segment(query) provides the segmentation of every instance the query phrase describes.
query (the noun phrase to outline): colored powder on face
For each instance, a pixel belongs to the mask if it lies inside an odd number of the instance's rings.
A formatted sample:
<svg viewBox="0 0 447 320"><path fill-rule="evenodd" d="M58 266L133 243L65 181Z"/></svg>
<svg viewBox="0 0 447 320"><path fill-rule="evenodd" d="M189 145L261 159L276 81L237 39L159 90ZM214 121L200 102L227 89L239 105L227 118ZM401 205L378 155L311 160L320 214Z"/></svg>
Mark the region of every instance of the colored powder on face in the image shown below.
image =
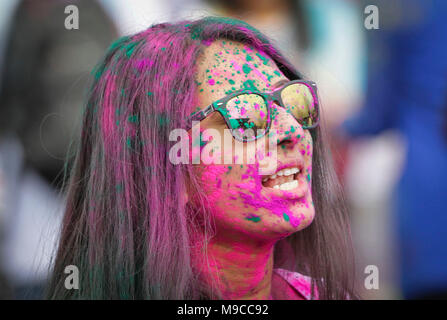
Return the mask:
<svg viewBox="0 0 447 320"><path fill-rule="evenodd" d="M232 79L229 79L228 82L232 85L236 84L235 83Z"/></svg>
<svg viewBox="0 0 447 320"><path fill-rule="evenodd" d="M253 80L248 80L243 83L243 86L245 90L254 91L258 91L255 85Z"/></svg>
<svg viewBox="0 0 447 320"><path fill-rule="evenodd" d="M274 72L277 76L281 76L280 72L276 70Z"/></svg>
<svg viewBox="0 0 447 320"><path fill-rule="evenodd" d="M262 71L262 74L266 76L268 82L272 81L270 80L275 76L273 76L269 74L264 71ZM270 85L269 83L265 86L269 87Z"/></svg>
<svg viewBox="0 0 447 320"><path fill-rule="evenodd" d="M267 60L269 59L265 57L258 53L256 53L256 57L257 55L260 59L261 60L262 60L264 65L268 65L269 60Z"/></svg>
<svg viewBox="0 0 447 320"><path fill-rule="evenodd" d="M249 192L238 192L239 196L243 201L244 205L252 207L256 209L263 208L268 210L279 217L286 219L284 214L285 212L289 220L285 220L295 227L299 226L303 218L302 216L298 217L295 217L288 207L289 203L280 197L272 195L269 199L260 194L262 189L261 179L257 179L259 170L259 164L254 165L249 165L246 174L241 175L243 180L251 177L252 179L246 183L242 183L238 184L238 187Z"/></svg>
<svg viewBox="0 0 447 320"><path fill-rule="evenodd" d="M261 221L261 218L258 216L254 215L250 215L250 216L245 218L245 219L250 221L254 222L258 223L257 222Z"/></svg>
<svg viewBox="0 0 447 320"><path fill-rule="evenodd" d="M244 64L242 67L243 72L248 75L251 71L252 69L248 64Z"/></svg>
<svg viewBox="0 0 447 320"><path fill-rule="evenodd" d="M215 80L213 79L209 79L208 82L210 85L214 85L215 84Z"/></svg>
<svg viewBox="0 0 447 320"><path fill-rule="evenodd" d="M289 222L289 220L290 220L288 215L286 214L288 213L283 213L283 217L285 221Z"/></svg>
<svg viewBox="0 0 447 320"><path fill-rule="evenodd" d="M222 192L222 188L213 188L212 183L209 183L223 176L226 170L226 166L208 166L207 169L202 172L201 176L201 180L204 185L209 186L211 187L207 189L209 189L210 193L207 193L208 202L212 203L213 201L217 201L221 198Z"/></svg>
<svg viewBox="0 0 447 320"><path fill-rule="evenodd" d="M147 94L148 96L152 96L154 94L152 92L148 91Z"/></svg>

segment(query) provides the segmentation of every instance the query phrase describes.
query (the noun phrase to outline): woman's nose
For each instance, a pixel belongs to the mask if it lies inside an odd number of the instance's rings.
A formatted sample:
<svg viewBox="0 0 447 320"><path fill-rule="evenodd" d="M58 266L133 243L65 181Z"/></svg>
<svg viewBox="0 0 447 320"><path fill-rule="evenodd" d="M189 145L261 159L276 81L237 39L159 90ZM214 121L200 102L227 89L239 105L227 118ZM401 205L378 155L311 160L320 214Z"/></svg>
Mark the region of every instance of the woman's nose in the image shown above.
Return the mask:
<svg viewBox="0 0 447 320"><path fill-rule="evenodd" d="M291 113L279 106L275 103L272 107L272 111L273 115L272 119L271 128L275 133L277 145L278 147L290 149L294 147L301 139L304 135L304 130Z"/></svg>

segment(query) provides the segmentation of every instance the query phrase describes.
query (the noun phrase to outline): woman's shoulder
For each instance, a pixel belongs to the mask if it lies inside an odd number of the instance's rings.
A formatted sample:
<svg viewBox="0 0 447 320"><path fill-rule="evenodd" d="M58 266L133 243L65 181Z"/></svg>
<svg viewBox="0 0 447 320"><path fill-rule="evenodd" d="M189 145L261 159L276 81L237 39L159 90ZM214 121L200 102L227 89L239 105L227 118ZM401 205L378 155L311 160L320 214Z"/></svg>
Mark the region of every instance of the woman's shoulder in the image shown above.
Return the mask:
<svg viewBox="0 0 447 320"><path fill-rule="evenodd" d="M300 273L279 268L275 268L273 271L273 277L272 290L277 299L284 300L288 299L309 300L311 299L311 278ZM318 293L316 292L316 288L314 288L314 299L318 299Z"/></svg>

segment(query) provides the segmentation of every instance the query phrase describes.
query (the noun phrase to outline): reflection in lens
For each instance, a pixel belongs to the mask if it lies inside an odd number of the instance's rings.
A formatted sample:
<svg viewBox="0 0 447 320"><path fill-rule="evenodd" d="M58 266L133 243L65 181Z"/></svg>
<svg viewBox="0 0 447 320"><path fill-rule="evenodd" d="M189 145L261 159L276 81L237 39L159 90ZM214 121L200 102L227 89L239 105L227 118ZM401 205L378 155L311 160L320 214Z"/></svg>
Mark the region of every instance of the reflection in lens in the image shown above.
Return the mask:
<svg viewBox="0 0 447 320"><path fill-rule="evenodd" d="M233 130L233 134L243 140L251 140L264 134L268 121L267 122L268 116L267 106L263 97L257 94L243 94L235 97L228 101L226 106L228 114L228 119Z"/></svg>
<svg viewBox="0 0 447 320"><path fill-rule="evenodd" d="M307 85L299 83L295 83L284 88L281 94L281 97L285 106L286 110L291 113L304 128L309 127L316 123L318 119L318 115L316 107L312 93Z"/></svg>

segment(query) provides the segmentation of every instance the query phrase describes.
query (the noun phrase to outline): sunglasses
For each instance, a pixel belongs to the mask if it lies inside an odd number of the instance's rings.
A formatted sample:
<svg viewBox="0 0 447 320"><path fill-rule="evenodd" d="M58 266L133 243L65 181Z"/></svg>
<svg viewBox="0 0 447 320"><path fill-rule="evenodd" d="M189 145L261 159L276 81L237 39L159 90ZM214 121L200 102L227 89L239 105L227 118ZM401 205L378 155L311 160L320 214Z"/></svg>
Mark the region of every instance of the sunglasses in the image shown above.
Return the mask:
<svg viewBox="0 0 447 320"><path fill-rule="evenodd" d="M214 102L205 108L192 114L187 120L188 126L187 130L191 129L191 125L192 121L202 121L211 114L216 111L220 113L224 119L234 138L239 141L246 142L253 141L262 137L269 132L275 111L272 107L273 103L277 103L281 107L293 116L303 129L312 129L318 126L319 120L319 105L316 85L313 81L298 80L294 80L284 84L270 93L263 93L251 90L240 90Z"/></svg>

